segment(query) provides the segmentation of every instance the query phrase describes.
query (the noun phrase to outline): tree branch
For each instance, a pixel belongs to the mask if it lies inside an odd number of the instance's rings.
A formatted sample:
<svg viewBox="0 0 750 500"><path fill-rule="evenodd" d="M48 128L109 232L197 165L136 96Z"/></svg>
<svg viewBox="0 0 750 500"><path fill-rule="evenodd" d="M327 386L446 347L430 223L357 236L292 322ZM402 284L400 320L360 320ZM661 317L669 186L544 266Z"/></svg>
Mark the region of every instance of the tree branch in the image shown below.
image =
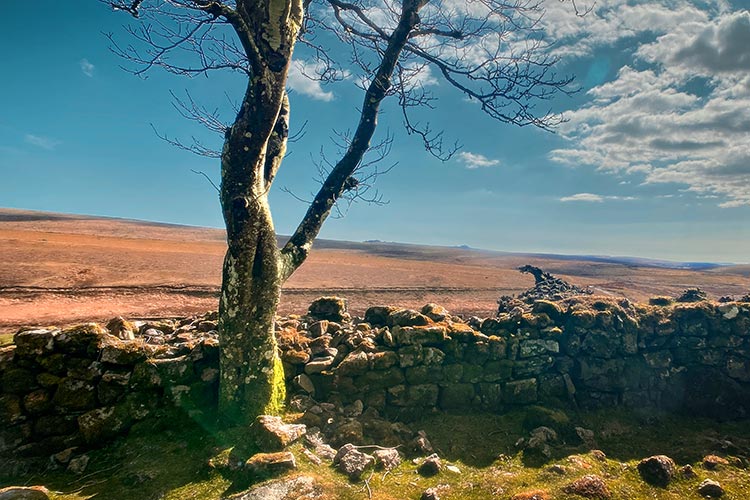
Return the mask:
<svg viewBox="0 0 750 500"><path fill-rule="evenodd" d="M347 151L330 173L321 187L296 231L281 250L282 264L282 280L286 280L304 261L308 255L313 242L336 202L346 189L353 187L350 178L357 168L368 149L377 124L377 116L381 102L391 86L391 79L401 54L412 30L419 22L418 10L424 5L420 0L404 0L401 14L398 25L390 37L378 69L365 94L359 123Z"/></svg>

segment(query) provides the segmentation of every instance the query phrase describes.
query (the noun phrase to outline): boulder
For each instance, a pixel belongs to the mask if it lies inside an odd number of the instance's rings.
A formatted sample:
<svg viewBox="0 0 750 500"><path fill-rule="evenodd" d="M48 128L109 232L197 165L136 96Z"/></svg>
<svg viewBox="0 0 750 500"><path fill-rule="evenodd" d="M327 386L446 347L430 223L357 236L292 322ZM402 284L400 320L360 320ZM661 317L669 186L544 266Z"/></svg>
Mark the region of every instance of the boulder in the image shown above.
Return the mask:
<svg viewBox="0 0 750 500"><path fill-rule="evenodd" d="M66 354L70 354L88 356L93 356L100 350L106 337L109 336L108 331L96 323L89 323L71 327L64 330L55 337L55 343L56 349Z"/></svg>
<svg viewBox="0 0 750 500"><path fill-rule="evenodd" d="M723 466L729 465L729 461L722 457L715 455L708 455L703 458L702 463L704 468L708 470L715 470Z"/></svg>
<svg viewBox="0 0 750 500"><path fill-rule="evenodd" d="M30 487L20 486L11 486L0 489L0 500L49 500L49 491L42 486L34 486Z"/></svg>
<svg viewBox="0 0 750 500"><path fill-rule="evenodd" d="M308 312L310 316L318 320L341 321L348 318L347 308L347 304L345 299L333 296L327 296L325 297L321 297L312 302L309 308Z"/></svg>
<svg viewBox="0 0 750 500"><path fill-rule="evenodd" d="M8 394L0 395L0 423L3 427L23 421L25 419L21 407L21 400L19 396Z"/></svg>
<svg viewBox="0 0 750 500"><path fill-rule="evenodd" d="M387 320L390 314L398 310L396 307L388 306L374 306L367 309L364 317L364 321L375 327L379 327L386 326Z"/></svg>
<svg viewBox="0 0 750 500"><path fill-rule="evenodd" d="M83 436L86 442L92 444L98 443L114 437L130 425L133 421L122 411L116 411L115 407L96 408L78 417L78 425Z"/></svg>
<svg viewBox="0 0 750 500"><path fill-rule="evenodd" d="M442 462L437 454L433 453L433 454L424 459L417 469L417 472L424 477L431 477L437 475L442 469Z"/></svg>
<svg viewBox="0 0 750 500"><path fill-rule="evenodd" d="M85 381L72 378L67 378L62 381L58 387L54 397L54 404L67 410L76 411L82 411L92 409L96 403L96 390L95 386Z"/></svg>
<svg viewBox="0 0 750 500"><path fill-rule="evenodd" d="M358 419L352 419L341 424L333 431L332 440L333 444L338 444L350 442L361 443L364 441L363 432L363 425Z"/></svg>
<svg viewBox="0 0 750 500"><path fill-rule="evenodd" d="M15 353L18 358L35 358L42 355L50 353L54 350L54 345L55 337L60 333L60 329L34 329L30 330L22 330L15 334L13 340L16 347Z"/></svg>
<svg viewBox="0 0 750 500"><path fill-rule="evenodd" d="M107 323L106 328L109 330L110 334L122 340L134 340L135 336L138 331L138 327L131 322L119 316L112 319Z"/></svg>
<svg viewBox="0 0 750 500"><path fill-rule="evenodd" d="M280 451L306 434L306 426L301 424L285 424L279 416L262 415L258 416L253 426L253 432L260 448L267 451Z"/></svg>
<svg viewBox="0 0 750 500"><path fill-rule="evenodd" d="M504 393L506 402L513 404L527 404L535 402L537 399L537 380L533 378L509 382L506 384Z"/></svg>
<svg viewBox="0 0 750 500"><path fill-rule="evenodd" d="M279 474L287 471L296 469L297 466L295 458L291 452L283 451L284 452L266 453L258 453L250 457L245 463L245 469L252 474L262 476Z"/></svg>
<svg viewBox="0 0 750 500"><path fill-rule="evenodd" d="M643 480L649 484L666 488L673 478L676 471L676 464L671 458L664 455L656 455L644 459L638 464L637 469Z"/></svg>
<svg viewBox="0 0 750 500"><path fill-rule="evenodd" d="M390 313L387 318L386 323L388 327L401 326L424 326L430 324L430 319L417 311L408 309L401 309Z"/></svg>
<svg viewBox="0 0 750 500"><path fill-rule="evenodd" d="M376 461L376 468L388 471L397 467L401 462L401 456L395 448L389 448L387 449L378 449L373 452L373 456Z"/></svg>
<svg viewBox="0 0 750 500"><path fill-rule="evenodd" d="M334 458L333 462L337 469L348 476L351 480L355 481L359 479L366 469L374 465L375 461L374 457L359 451L353 444L349 443L341 447Z"/></svg>
<svg viewBox="0 0 750 500"><path fill-rule="evenodd" d="M329 324L329 320L320 320L310 325L308 329L311 337L316 338L320 337L326 334L328 330Z"/></svg>
<svg viewBox="0 0 750 500"><path fill-rule="evenodd" d="M698 487L698 491L702 496L710 498L717 498L723 496L725 492L722 486L716 481L710 479L706 479L700 483Z"/></svg>
<svg viewBox="0 0 750 500"><path fill-rule="evenodd" d="M605 500L611 498L611 493L603 479L596 475L586 475L563 487L563 492L589 498Z"/></svg>
<svg viewBox="0 0 750 500"><path fill-rule="evenodd" d="M302 498L317 498L321 496L322 490L315 482L315 479L309 476L299 476L291 478L283 478L257 485L244 492L223 498L222 500L294 500Z"/></svg>
<svg viewBox="0 0 750 500"><path fill-rule="evenodd" d="M335 357L331 356L326 356L324 357L316 357L306 364L304 370L306 374L314 374L322 372L330 368L333 365Z"/></svg>
<svg viewBox="0 0 750 500"><path fill-rule="evenodd" d="M441 500L439 495L440 491L438 487L431 487L424 491L421 495L420 500Z"/></svg>
<svg viewBox="0 0 750 500"><path fill-rule="evenodd" d="M433 321L438 322L442 321L450 317L449 311L443 307L439 305L432 303L428 303L421 309L421 313L429 318Z"/></svg>
<svg viewBox="0 0 750 500"><path fill-rule="evenodd" d="M356 351L348 354L340 363L336 370L339 375L348 376L359 375L365 373L369 367L369 361L367 353L360 351Z"/></svg>
<svg viewBox="0 0 750 500"><path fill-rule="evenodd" d="M124 341L112 336L105 338L103 349L99 358L101 362L119 365L133 365L146 359L154 353L154 347L141 341Z"/></svg>
<svg viewBox="0 0 750 500"><path fill-rule="evenodd" d="M315 393L315 387L312 381L308 375L303 373L298 375L294 378L294 383L304 391L309 394L314 395Z"/></svg>

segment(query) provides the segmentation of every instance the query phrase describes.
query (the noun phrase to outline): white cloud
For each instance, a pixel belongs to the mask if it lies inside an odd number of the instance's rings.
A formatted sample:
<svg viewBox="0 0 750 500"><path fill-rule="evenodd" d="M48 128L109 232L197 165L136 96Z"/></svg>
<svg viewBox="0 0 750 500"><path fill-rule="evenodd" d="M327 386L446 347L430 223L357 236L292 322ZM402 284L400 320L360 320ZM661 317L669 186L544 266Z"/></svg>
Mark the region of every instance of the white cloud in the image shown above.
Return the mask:
<svg viewBox="0 0 750 500"><path fill-rule="evenodd" d="M24 138L25 142L32 145L39 147L46 150L54 150L58 145L62 144L62 141L52 138L30 134L26 134Z"/></svg>
<svg viewBox="0 0 750 500"><path fill-rule="evenodd" d="M702 10L703 20L686 1L662 0L659 5L682 5L683 10L690 11L690 20L668 27L669 31L653 37L642 37L632 64L621 68L614 79L590 90L591 102L565 114L569 120L560 130L570 142L569 146L552 151L549 158L566 165L591 165L602 171L635 176L644 184L673 183L686 185L688 190L702 196L716 196L717 205L724 207L750 205L750 97L750 12L730 12L718 7Z"/></svg>
<svg viewBox="0 0 750 500"><path fill-rule="evenodd" d="M322 63L318 63L314 61L298 60L293 60L288 72L287 83L288 87L293 90L314 99L328 102L335 99L333 92L323 90L320 78L327 69ZM349 74L346 72L336 75L336 78L348 78Z"/></svg>
<svg viewBox="0 0 750 500"><path fill-rule="evenodd" d="M560 198L560 202L578 202L576 201L585 202L593 202L600 203L604 201L604 198L600 195L589 193L579 193L577 194Z"/></svg>
<svg viewBox="0 0 750 500"><path fill-rule="evenodd" d="M496 159L490 159L483 155L464 151L458 153L458 159L469 169L475 169L496 166L500 164L500 161Z"/></svg>
<svg viewBox="0 0 750 500"><path fill-rule="evenodd" d="M556 44L553 52L560 57L578 57L591 54L596 47L612 44L623 39L635 37L645 33L658 34L668 33L677 27L705 21L708 15L691 0L664 0L660 1L646 0L585 0L577 2L578 12L587 12L584 16L579 16L570 2L561 2L557 0L543 0L546 13L541 24L546 33Z"/></svg>
<svg viewBox="0 0 750 500"><path fill-rule="evenodd" d="M95 66L86 59L85 58L79 61L80 68L84 75L88 77L93 77L94 75Z"/></svg>
<svg viewBox="0 0 750 500"><path fill-rule="evenodd" d="M432 73L430 66L427 64L420 64L414 62L403 65L400 73L403 80L403 84L405 88L426 87L440 84L439 83Z"/></svg>
<svg viewBox="0 0 750 500"><path fill-rule="evenodd" d="M576 194L560 198L559 201L564 202L584 202L601 203L606 200L619 201L632 201L638 199L631 196L619 196L611 195L607 196L590 193L579 193Z"/></svg>

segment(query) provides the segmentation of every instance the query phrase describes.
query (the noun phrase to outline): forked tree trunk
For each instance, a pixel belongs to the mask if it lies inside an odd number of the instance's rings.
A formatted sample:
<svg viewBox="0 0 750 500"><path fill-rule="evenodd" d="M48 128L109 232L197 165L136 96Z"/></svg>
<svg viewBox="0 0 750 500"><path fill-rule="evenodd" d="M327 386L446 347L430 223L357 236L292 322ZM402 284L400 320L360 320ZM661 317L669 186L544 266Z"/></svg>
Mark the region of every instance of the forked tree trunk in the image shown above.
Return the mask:
<svg viewBox="0 0 750 500"><path fill-rule="evenodd" d="M427 0L405 0L399 23L390 37L380 65L366 92L359 123L348 150L328 176L299 226L283 249L279 251L267 198L268 192L285 153L288 134L289 103L284 90L293 46L301 21L302 4L300 0L268 0L268 8L263 10L263 18L271 20L264 28L266 35L254 40L250 34L258 35L234 12L220 12L235 26L252 61L260 46L263 58L256 58L259 78L252 78L235 122L227 134L222 157L221 201L227 230L228 249L224 264L219 316L219 329L221 345L219 410L223 419L230 424L247 424L261 413L277 413L282 407L285 395L283 368L276 349L274 322L282 284L306 258L314 240L336 201L343 194L369 146L376 127L379 107L389 88L395 66L411 31L419 22L418 12ZM259 5L242 2L248 8Z"/></svg>
<svg viewBox="0 0 750 500"><path fill-rule="evenodd" d="M248 224L240 233L228 238L229 246L224 262L222 292L219 309L219 329L221 333L220 374L220 403L221 419L231 423L244 423L263 413L278 413L282 406L285 396L283 368L278 357L274 332L274 319L278 305L281 286L279 270L279 251L267 201L265 194L249 206L232 208L246 213L234 215L248 219Z"/></svg>

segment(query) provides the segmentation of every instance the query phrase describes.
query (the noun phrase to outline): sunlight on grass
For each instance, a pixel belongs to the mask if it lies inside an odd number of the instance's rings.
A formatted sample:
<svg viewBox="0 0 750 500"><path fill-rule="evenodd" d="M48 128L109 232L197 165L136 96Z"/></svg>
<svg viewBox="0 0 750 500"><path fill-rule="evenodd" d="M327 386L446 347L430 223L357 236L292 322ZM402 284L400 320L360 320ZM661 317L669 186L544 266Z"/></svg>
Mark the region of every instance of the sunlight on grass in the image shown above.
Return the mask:
<svg viewBox="0 0 750 500"><path fill-rule="evenodd" d="M417 474L417 463L407 460L391 472L367 471L360 482L351 482L327 464L317 466L304 455L301 442L289 448L297 457L298 469L293 474L311 475L322 489L322 500L359 500L368 498L386 500L416 499L428 488L440 486L446 499L477 500L489 498L511 499L516 495L541 490L557 500L570 500L582 498L562 491L564 487L582 476L594 474L603 478L614 498L666 500L701 499L696 487L706 478L717 480L726 489L725 499L750 498L750 475L742 458L730 458L734 464L707 471L701 464L701 457L714 451L717 439L730 440L744 447L750 442L750 430L746 422L722 423L679 416L609 410L599 412L569 413L571 422L595 430L598 447L607 455L589 452L580 444L558 443L550 460L539 466L529 466L523 452L514 446L518 438L527 435L529 426L538 424L529 417L529 409L519 409L504 415L435 415L412 424L414 428L425 430L443 463L457 466L461 473L445 470L435 477L425 478ZM53 498L59 500L81 500L91 498L111 498L120 500L177 499L215 500L245 489L253 480L227 467L209 467L209 461L228 463L229 456L243 460L255 451L246 431L219 434L180 415L162 417L159 424L141 422L130 434L105 448L89 452L91 463L85 475L78 477L59 471L23 478L24 483L45 485L55 492ZM690 478L678 475L667 489L651 487L642 481L637 471L638 461L653 454L665 454L675 459L680 466L691 463L697 476ZM0 479L0 484L11 484L5 479Z"/></svg>

